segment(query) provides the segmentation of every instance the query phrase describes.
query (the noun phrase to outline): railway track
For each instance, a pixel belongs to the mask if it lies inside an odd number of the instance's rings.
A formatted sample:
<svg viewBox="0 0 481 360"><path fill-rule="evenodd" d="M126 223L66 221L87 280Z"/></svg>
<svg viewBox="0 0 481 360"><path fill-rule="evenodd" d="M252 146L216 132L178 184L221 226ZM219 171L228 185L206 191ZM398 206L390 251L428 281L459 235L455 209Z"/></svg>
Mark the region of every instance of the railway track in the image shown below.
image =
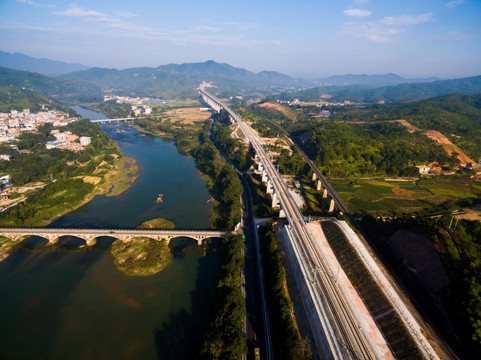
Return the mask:
<svg viewBox="0 0 481 360"><path fill-rule="evenodd" d="M317 316L327 319L328 324L324 326L325 335L331 347L332 359L377 359L368 339L359 325L355 315L350 306L349 302L344 296L334 277L325 261L320 249L309 229L303 215L292 198L283 180L268 157L254 131L236 114L228 107L219 100L202 90L201 91L208 97L226 110L244 133L262 163L289 222L289 228L292 245L298 250L304 271L306 284L311 291L312 300L321 313Z"/></svg>

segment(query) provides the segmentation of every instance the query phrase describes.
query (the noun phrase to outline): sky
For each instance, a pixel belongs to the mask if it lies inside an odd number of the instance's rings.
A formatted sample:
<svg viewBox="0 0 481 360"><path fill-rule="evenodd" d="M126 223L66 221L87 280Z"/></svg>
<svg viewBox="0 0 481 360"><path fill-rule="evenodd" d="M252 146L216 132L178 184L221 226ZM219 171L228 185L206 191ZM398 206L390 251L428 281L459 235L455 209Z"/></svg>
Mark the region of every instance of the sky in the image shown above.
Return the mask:
<svg viewBox="0 0 481 360"><path fill-rule="evenodd" d="M109 68L152 67L172 63L186 63L212 60L256 72L264 70L278 71L292 76L317 77L347 74L383 74L391 72L408 78L437 76L443 78L454 78L481 75L481 0L299 0L293 1L275 0L202 0L135 0L88 0L72 3L62 0L0 0L0 51L17 52L35 57Z"/></svg>

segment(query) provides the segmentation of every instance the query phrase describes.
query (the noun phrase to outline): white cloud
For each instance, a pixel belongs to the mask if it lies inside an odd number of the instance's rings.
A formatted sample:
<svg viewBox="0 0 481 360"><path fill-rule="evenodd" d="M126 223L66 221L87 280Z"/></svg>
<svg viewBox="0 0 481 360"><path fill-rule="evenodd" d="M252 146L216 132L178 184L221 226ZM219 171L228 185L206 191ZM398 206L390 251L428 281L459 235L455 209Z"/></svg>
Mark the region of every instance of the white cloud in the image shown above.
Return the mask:
<svg viewBox="0 0 481 360"><path fill-rule="evenodd" d="M460 31L456 30L448 32L439 38L444 41L458 41L471 39L474 37L471 35L469 35Z"/></svg>
<svg viewBox="0 0 481 360"><path fill-rule="evenodd" d="M129 11L119 10L117 10L113 13L117 16L127 18L134 17L138 16L138 15Z"/></svg>
<svg viewBox="0 0 481 360"><path fill-rule="evenodd" d="M15 0L19 3L31 5L38 7L43 7L52 8L56 7L54 5L46 4L42 4L38 3L28 0Z"/></svg>
<svg viewBox="0 0 481 360"><path fill-rule="evenodd" d="M366 17L371 15L372 14L371 11L363 9L348 9L343 11L344 15L356 17Z"/></svg>
<svg viewBox="0 0 481 360"><path fill-rule="evenodd" d="M445 4L448 8L452 8L462 4L466 1L464 0L455 0L451 1Z"/></svg>
<svg viewBox="0 0 481 360"><path fill-rule="evenodd" d="M74 17L95 17L108 16L105 14L101 13L94 10L89 10L82 8L77 7L73 7L69 9L64 11L58 11L54 12L54 14Z"/></svg>
<svg viewBox="0 0 481 360"><path fill-rule="evenodd" d="M87 21L99 23L100 24L111 28L116 29L128 31L133 31L144 32L148 34L153 32L153 30L147 27L139 25L132 23L111 15L103 13L97 11L78 7L73 7L64 11L57 11L52 13L57 15L61 15L71 17L76 17L85 18Z"/></svg>
<svg viewBox="0 0 481 360"><path fill-rule="evenodd" d="M195 32L217 32L222 30L223 29L219 27L205 26L199 25L201 26L195 26L194 29Z"/></svg>
<svg viewBox="0 0 481 360"><path fill-rule="evenodd" d="M385 17L385 18L379 21L380 23L391 26L404 26L415 25L429 22L434 19L434 13L426 13L419 15L414 16L412 15L401 15L389 17Z"/></svg>
<svg viewBox="0 0 481 360"><path fill-rule="evenodd" d="M434 20L434 16L431 12L426 14L414 15L402 15L386 17L380 20L363 23L359 22L350 22L343 24L343 34L352 37L363 38L375 42L391 42L400 40L400 35L410 30L413 26L429 22Z"/></svg>
<svg viewBox="0 0 481 360"><path fill-rule="evenodd" d="M260 27L259 26L259 24L255 23L251 23L232 21L228 21L230 22L224 22L225 25L234 26L235 26L237 30L248 30L256 28Z"/></svg>

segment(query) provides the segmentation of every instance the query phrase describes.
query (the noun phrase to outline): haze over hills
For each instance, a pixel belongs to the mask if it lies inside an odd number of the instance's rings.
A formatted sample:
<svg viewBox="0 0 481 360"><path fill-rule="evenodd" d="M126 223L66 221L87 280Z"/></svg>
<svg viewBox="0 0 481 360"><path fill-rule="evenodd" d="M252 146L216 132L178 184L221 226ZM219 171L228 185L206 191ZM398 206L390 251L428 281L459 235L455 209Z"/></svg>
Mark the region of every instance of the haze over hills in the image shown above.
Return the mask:
<svg viewBox="0 0 481 360"><path fill-rule="evenodd" d="M48 76L59 75L66 79L73 80L85 80L103 88L124 92L149 93L172 91L165 84L172 83L174 87L188 88L192 86L196 87L196 82L204 80L217 82L223 90L240 91L244 89L265 91L276 90L283 88L302 88L318 86L342 86L361 85L371 87L377 87L407 83L433 81L437 78L419 79L407 79L392 73L381 75L376 74L372 75L363 74L359 75L348 74L344 75L336 75L315 80L295 79L287 75L273 71L263 71L256 73L224 63L218 63L212 60L206 62L162 65L155 68L147 67L138 67L121 70L102 68L91 68L78 64L73 64L47 59L39 59L18 53L12 54L0 51L0 66L12 69L35 72Z"/></svg>
<svg viewBox="0 0 481 360"><path fill-rule="evenodd" d="M26 71L37 72L44 75L51 76L59 75L75 71L88 69L89 67L79 64L62 62L43 58L41 59L35 58L19 53L11 53L0 51L0 66L12 69Z"/></svg>
<svg viewBox="0 0 481 360"><path fill-rule="evenodd" d="M324 100L328 99L332 102L341 102L347 100L355 102L361 102L374 103L379 101L392 102L401 102L419 100L456 93L468 95L481 93L481 76L463 78L446 80L439 80L427 83L407 83L394 86L386 86L377 88L373 88L358 85L346 87L338 86L326 86L313 88L296 92L287 92L274 97L275 99L284 100L292 100L297 99L310 102Z"/></svg>
<svg viewBox="0 0 481 360"><path fill-rule="evenodd" d="M372 87L378 87L394 85L398 85L404 83L409 83L432 82L440 79L435 77L429 78L423 78L407 79L392 73L380 75L378 74L369 75L365 74L357 75L350 74L340 75L336 75L324 78L321 78L314 81L317 84L323 86L343 86L362 85Z"/></svg>

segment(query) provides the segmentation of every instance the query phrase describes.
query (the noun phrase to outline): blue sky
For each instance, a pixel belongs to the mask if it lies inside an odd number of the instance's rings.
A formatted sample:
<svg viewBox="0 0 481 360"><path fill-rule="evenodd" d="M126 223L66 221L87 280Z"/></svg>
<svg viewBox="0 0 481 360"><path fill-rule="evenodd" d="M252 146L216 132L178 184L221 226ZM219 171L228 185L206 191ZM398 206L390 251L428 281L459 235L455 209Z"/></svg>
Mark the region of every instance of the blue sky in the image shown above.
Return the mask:
<svg viewBox="0 0 481 360"><path fill-rule="evenodd" d="M309 75L324 76L344 74L380 74L391 72L407 77L421 77L436 76L447 78L481 75L481 0L302 0L292 1L276 0L200 1L174 0L168 1L86 0L73 3L55 0L0 0L0 50L93 66L120 68L213 60L254 71L273 70L292 75Z"/></svg>

